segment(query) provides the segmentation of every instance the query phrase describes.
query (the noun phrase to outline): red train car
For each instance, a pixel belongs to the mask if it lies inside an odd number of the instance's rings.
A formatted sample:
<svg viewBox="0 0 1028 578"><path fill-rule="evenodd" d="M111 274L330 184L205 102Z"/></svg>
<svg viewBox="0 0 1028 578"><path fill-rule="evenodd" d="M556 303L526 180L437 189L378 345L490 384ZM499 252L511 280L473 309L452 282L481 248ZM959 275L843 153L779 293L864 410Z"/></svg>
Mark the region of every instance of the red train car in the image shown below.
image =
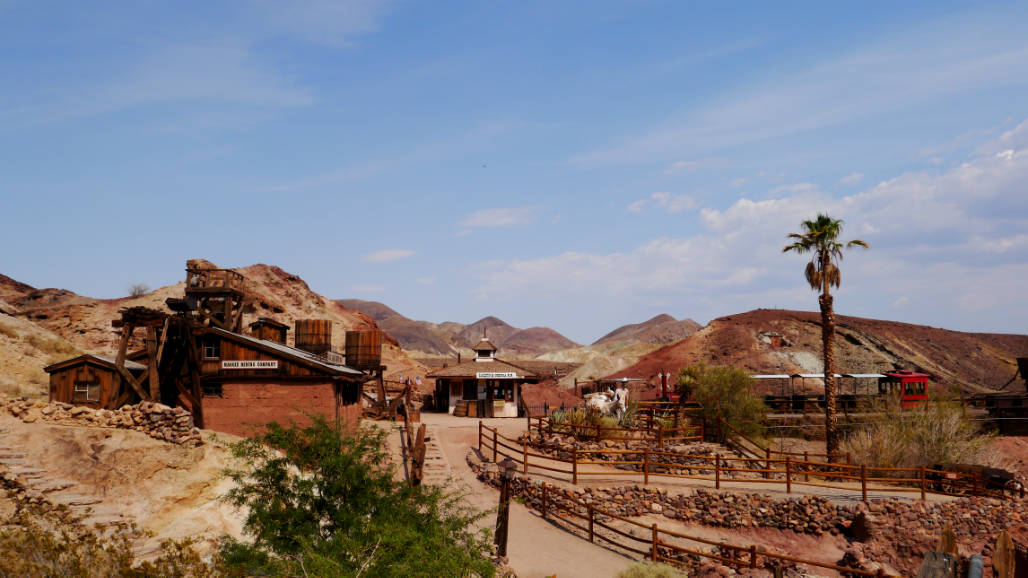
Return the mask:
<svg viewBox="0 0 1028 578"><path fill-rule="evenodd" d="M879 379L879 393L898 395L901 405L904 409L918 406L928 400L928 383L930 376L926 374L905 370L890 372L885 372L883 377Z"/></svg>

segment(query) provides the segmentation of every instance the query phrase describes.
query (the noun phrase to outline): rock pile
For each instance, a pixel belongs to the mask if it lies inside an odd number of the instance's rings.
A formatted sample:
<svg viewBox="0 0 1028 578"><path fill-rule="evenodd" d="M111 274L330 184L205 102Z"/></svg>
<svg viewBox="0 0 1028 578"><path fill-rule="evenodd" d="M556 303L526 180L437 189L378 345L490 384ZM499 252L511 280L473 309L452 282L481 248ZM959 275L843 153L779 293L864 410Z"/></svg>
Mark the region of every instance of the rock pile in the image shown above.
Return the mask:
<svg viewBox="0 0 1028 578"><path fill-rule="evenodd" d="M0 398L0 406L14 416L27 423L39 421L65 425L81 425L94 427L132 429L143 432L156 439L189 447L199 446L203 443L199 430L194 426L190 412L180 407L173 408L162 404L144 401L136 405L126 405L117 410L97 409L59 402L32 401L26 398L6 399Z"/></svg>

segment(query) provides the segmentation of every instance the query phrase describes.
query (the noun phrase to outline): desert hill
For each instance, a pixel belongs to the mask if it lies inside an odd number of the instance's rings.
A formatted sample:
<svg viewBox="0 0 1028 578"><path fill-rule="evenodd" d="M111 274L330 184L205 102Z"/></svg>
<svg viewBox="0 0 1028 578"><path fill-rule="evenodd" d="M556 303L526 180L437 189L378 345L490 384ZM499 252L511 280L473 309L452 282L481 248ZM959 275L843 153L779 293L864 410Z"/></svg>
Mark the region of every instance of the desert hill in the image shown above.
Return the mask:
<svg viewBox="0 0 1028 578"><path fill-rule="evenodd" d="M347 308L367 314L377 323L379 327L393 337L405 351L414 351L434 355L448 355L454 353L454 349L451 345L447 335L434 327L430 323L412 320L400 314L391 308L379 302L367 301L356 299L341 299L336 302Z"/></svg>
<svg viewBox="0 0 1028 578"><path fill-rule="evenodd" d="M968 333L898 322L836 315L837 325L835 357L838 373L868 373L902 369L915 369L930 373L936 383L961 387L966 391L983 391L1004 386L1016 372L1016 357L1028 355L1028 335L976 333ZM637 363L613 373L611 377L651 377L664 369L676 370L697 362L739 366L755 374L804 373L822 373L820 333L820 314L816 312L759 309L716 319L690 337L641 357ZM776 347L772 338L780 333L781 345Z"/></svg>
<svg viewBox="0 0 1028 578"><path fill-rule="evenodd" d="M143 306L165 310L164 300L169 297L182 297L185 282L160 288L141 296L112 299L98 299L82 296L63 289L36 289L6 278L0 281L0 301L11 317L27 322L43 331L69 343L71 351L78 350L109 354L116 350L119 335L110 322L119 317L121 308ZM333 321L332 344L337 351L343 351L346 331L378 327L372 318L358 311L347 308L316 293L299 277L274 266L258 264L235 269L246 278L247 306L244 311L244 328L259 317L271 317L292 327L296 319L319 318ZM425 368L407 357L395 340L387 336L383 349L383 363L388 366L387 376L394 374L417 375L426 373ZM287 341L291 344L294 336L290 330ZM6 344L0 343L8 353Z"/></svg>
<svg viewBox="0 0 1028 578"><path fill-rule="evenodd" d="M697 331L703 326L691 319L684 319L680 321L667 314L661 314L641 323L621 326L594 342L593 345L630 345L638 343L646 343L667 345L688 337Z"/></svg>

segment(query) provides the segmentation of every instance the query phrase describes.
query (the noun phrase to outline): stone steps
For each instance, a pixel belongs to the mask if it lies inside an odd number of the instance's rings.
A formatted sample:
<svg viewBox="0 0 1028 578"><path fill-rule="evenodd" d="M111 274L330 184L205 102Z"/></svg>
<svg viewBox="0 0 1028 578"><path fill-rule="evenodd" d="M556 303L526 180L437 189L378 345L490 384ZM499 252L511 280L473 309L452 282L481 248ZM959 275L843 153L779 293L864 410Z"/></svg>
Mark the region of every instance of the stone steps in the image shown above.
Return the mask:
<svg viewBox="0 0 1028 578"><path fill-rule="evenodd" d="M62 494L52 493L46 498L51 502L58 505L76 506L80 506L96 504L102 502L101 498L94 496L89 496L81 494Z"/></svg>
<svg viewBox="0 0 1028 578"><path fill-rule="evenodd" d="M28 467L15 467L8 470L11 473L20 478L27 480L41 478L45 476L45 470Z"/></svg>
<svg viewBox="0 0 1028 578"><path fill-rule="evenodd" d="M48 479L41 477L37 477L27 484L31 488L44 493L54 492L67 489L77 484L75 481L59 479Z"/></svg>
<svg viewBox="0 0 1028 578"><path fill-rule="evenodd" d="M423 473L423 483L436 486L445 485L452 473L452 469L446 457L438 443L437 436L433 435L431 430L426 430L426 435L429 439L426 443L425 463Z"/></svg>

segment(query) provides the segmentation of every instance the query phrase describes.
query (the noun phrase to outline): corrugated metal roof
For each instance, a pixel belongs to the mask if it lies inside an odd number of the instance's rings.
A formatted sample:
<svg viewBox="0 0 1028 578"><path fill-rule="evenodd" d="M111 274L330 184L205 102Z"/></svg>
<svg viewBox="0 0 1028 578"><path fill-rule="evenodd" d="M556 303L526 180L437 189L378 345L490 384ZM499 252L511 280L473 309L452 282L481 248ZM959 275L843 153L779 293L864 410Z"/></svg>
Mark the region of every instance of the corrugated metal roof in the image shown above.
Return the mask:
<svg viewBox="0 0 1028 578"><path fill-rule="evenodd" d="M319 367L328 371L335 373L351 375L364 375L362 371L340 364L334 364L315 354L277 342L259 339L254 337L235 333L211 326L210 331L216 334L245 341L267 350L271 350Z"/></svg>
<svg viewBox="0 0 1028 578"><path fill-rule="evenodd" d="M116 358L110 356L95 354L87 354L89 353L46 366L43 370L49 372L54 367L71 365L76 361L81 360L83 361L92 360L97 362L112 369L116 367ZM130 371L142 371L147 369L146 365L130 360L125 360L125 367Z"/></svg>
<svg viewBox="0 0 1028 578"><path fill-rule="evenodd" d="M792 377L787 374L763 374L761 375L751 375L750 377L754 379L787 379Z"/></svg>
<svg viewBox="0 0 1028 578"><path fill-rule="evenodd" d="M812 378L824 378L826 374L822 373L813 374L815 373L809 373L805 374L794 374L789 377ZM835 373L833 377L842 377L842 375Z"/></svg>
<svg viewBox="0 0 1028 578"><path fill-rule="evenodd" d="M860 373L858 374L843 374L843 377L856 378L883 378L887 376L879 373Z"/></svg>

